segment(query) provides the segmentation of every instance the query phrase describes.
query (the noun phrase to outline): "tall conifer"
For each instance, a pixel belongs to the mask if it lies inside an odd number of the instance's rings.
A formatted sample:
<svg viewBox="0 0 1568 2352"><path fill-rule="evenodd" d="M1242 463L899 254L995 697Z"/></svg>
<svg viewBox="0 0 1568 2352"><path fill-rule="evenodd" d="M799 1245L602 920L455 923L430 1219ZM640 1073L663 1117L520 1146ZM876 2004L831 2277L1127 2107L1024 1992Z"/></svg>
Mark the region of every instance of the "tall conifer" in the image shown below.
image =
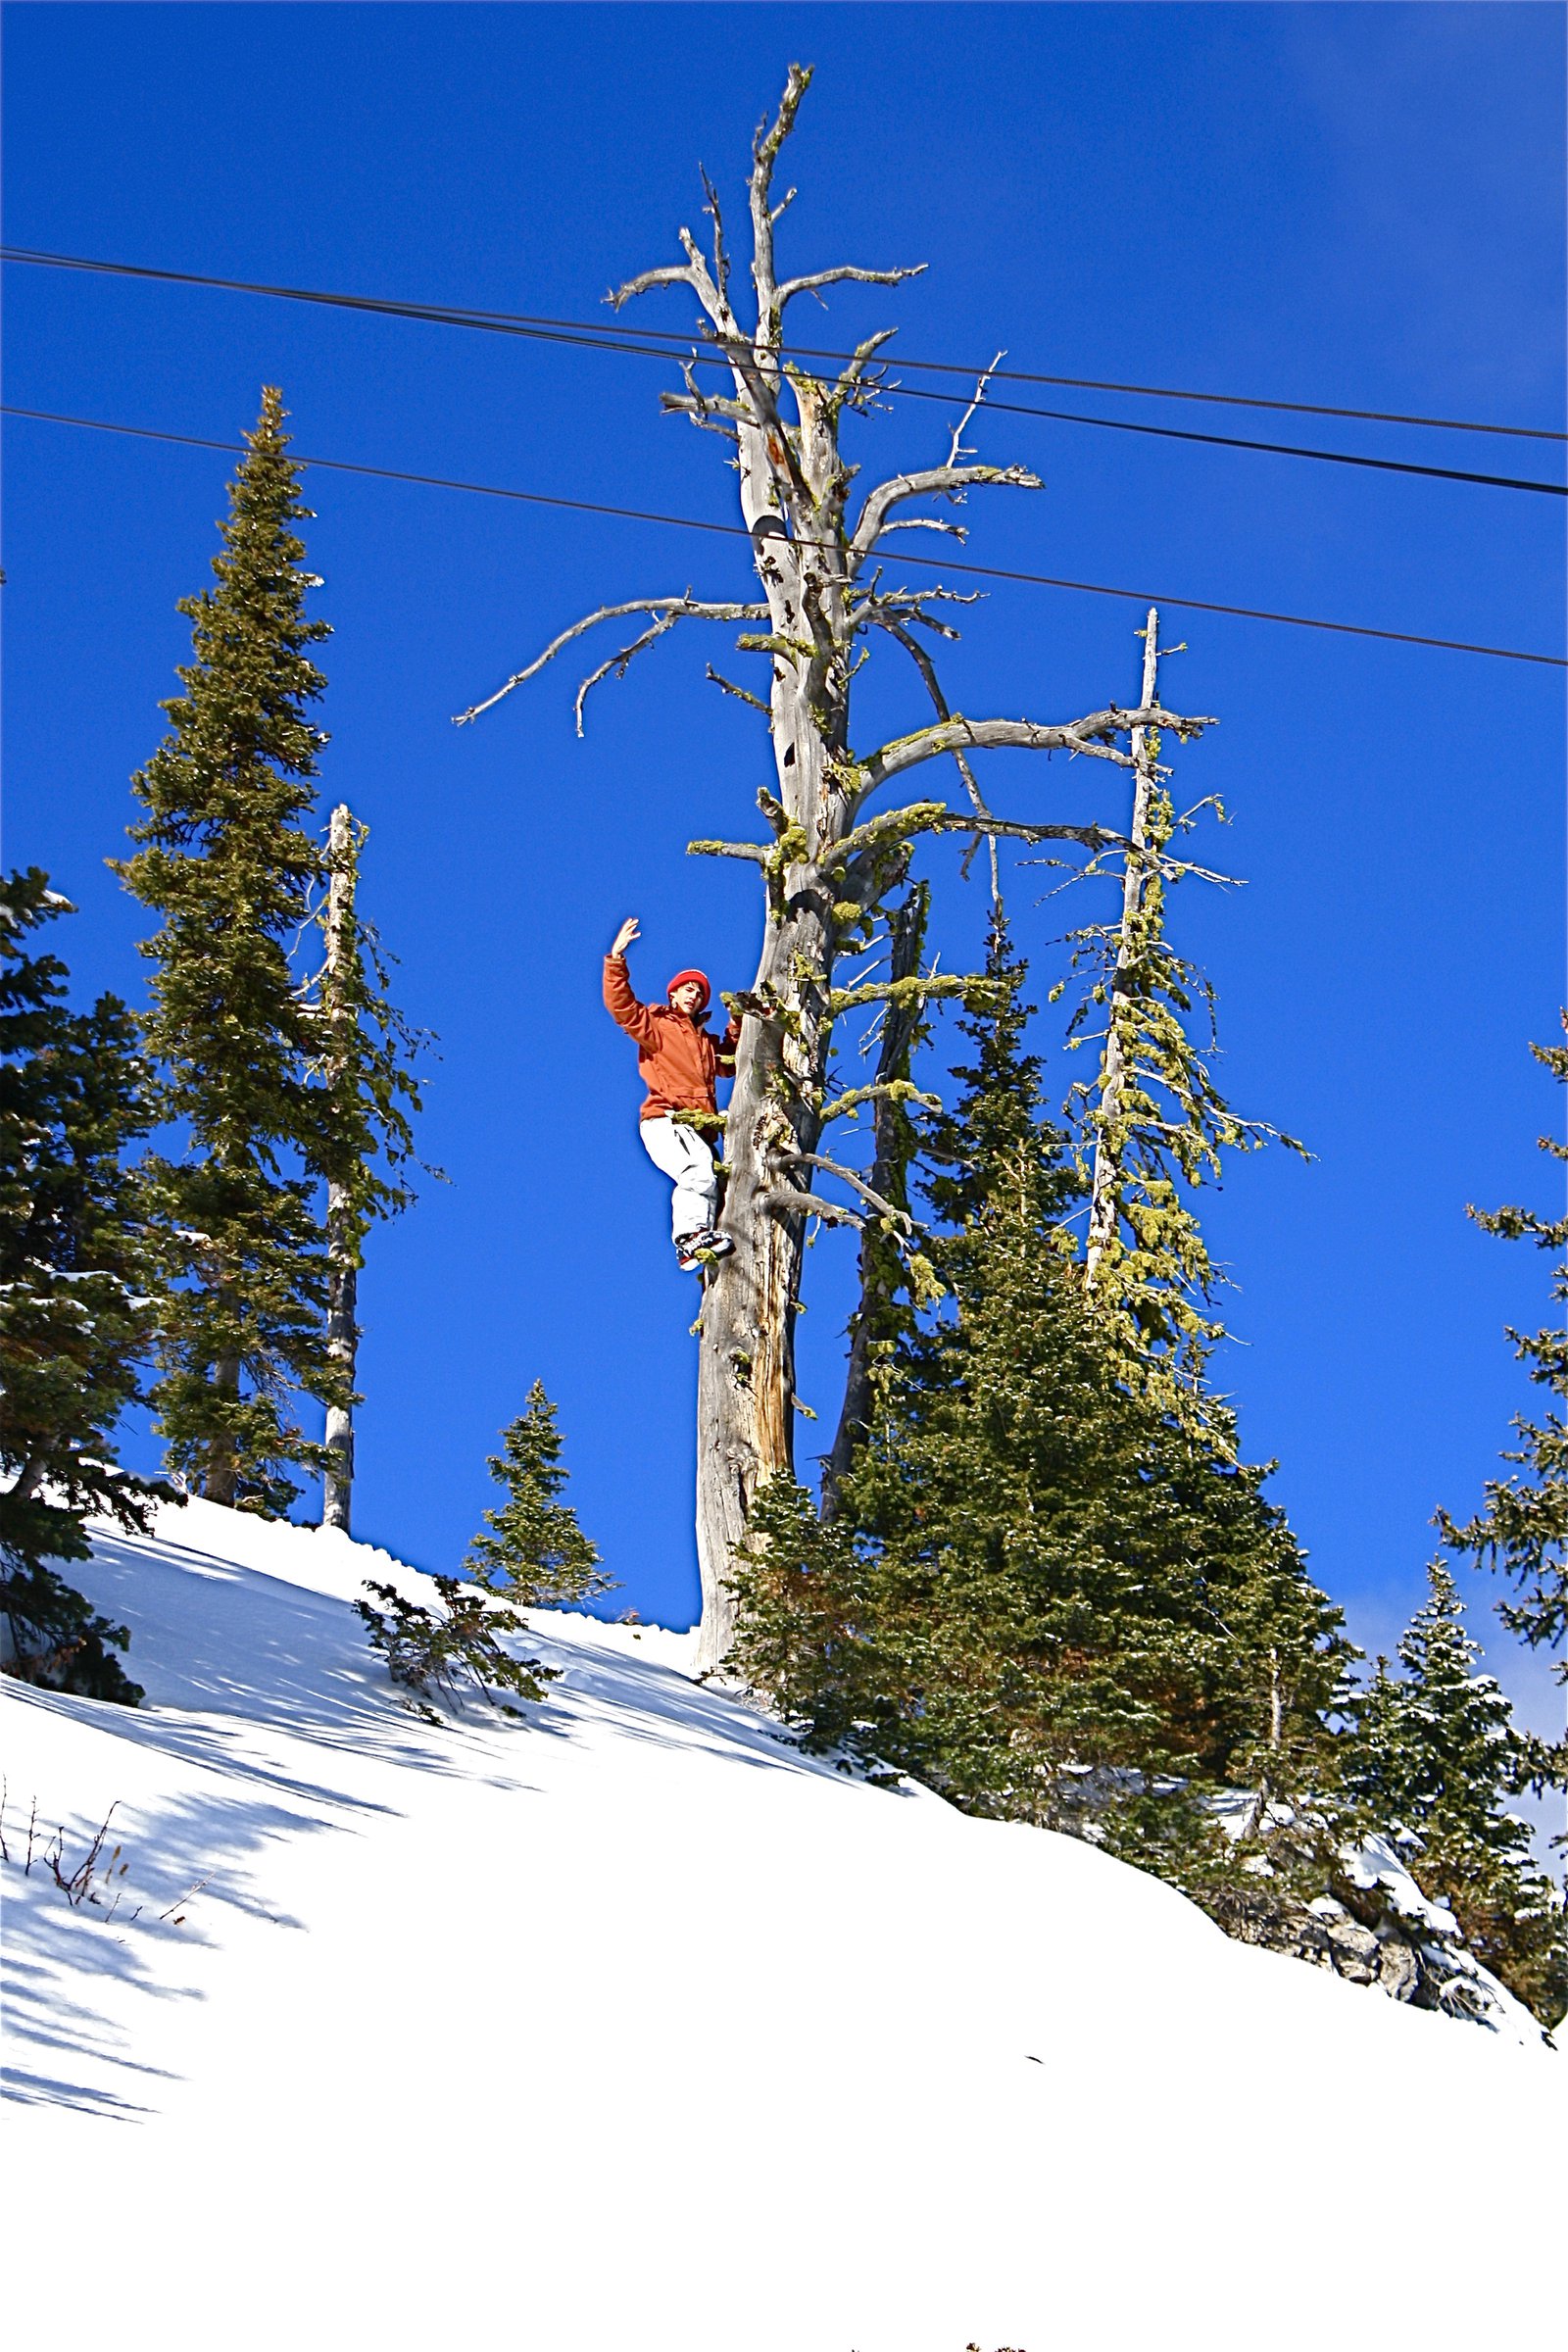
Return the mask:
<svg viewBox="0 0 1568 2352"><path fill-rule="evenodd" d="M1262 1476L1163 1409L1128 1370L1124 1348L1086 1297L1069 1216L1083 1190L1063 1137L1043 1114L1040 1063L1025 1048L1024 971L999 911L988 950L988 994L964 1024L974 1049L956 1108L931 1130L929 1196L948 1228L930 1246L951 1297L947 1308L903 1340L884 1379L870 1439L845 1485L835 1525L816 1530L799 1490L775 1485L760 1496L742 1572L742 1664L822 1744L841 1742L931 1780L976 1809L1067 1823L1081 1820L1086 1772L1114 1815L1117 1795L1165 1775L1207 1786L1245 1771L1279 1794L1320 1760L1344 1649L1337 1613L1310 1583L1282 1515L1261 1496Z"/></svg>
<svg viewBox="0 0 1568 2352"><path fill-rule="evenodd" d="M308 653L330 629L305 612L312 576L294 525L309 515L287 449L281 394L270 386L231 489L214 588L178 606L193 622L193 662L179 670L185 692L166 704L172 729L132 787L148 814L130 830L138 853L117 869L163 925L142 950L155 966L147 1044L165 1075L167 1112L188 1138L181 1157L151 1157L146 1176L160 1214L171 1301L154 1399L172 1470L212 1500L275 1512L295 1497L291 1466L323 1467L323 1448L306 1440L293 1416L292 1397L304 1390L329 1405L349 1393L324 1342L328 1263L314 1202L315 1176L329 1153L324 1092L309 1082L319 1034L289 961L324 871L323 852L308 824L323 733L309 714L325 684Z"/></svg>

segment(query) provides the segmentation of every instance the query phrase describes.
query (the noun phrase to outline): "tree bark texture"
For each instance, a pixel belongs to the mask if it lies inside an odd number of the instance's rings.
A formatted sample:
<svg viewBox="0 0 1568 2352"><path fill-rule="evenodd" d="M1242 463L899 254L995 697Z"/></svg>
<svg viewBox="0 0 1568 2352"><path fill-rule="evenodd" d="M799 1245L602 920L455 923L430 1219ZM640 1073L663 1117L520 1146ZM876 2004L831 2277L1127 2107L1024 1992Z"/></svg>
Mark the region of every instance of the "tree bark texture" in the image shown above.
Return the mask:
<svg viewBox="0 0 1568 2352"><path fill-rule="evenodd" d="M234 1505L238 1484L238 1471L233 1444L226 1438L213 1440L209 1446L207 1465L203 1486L204 1499L227 1506ZM218 1358L214 1368L214 1389L220 1396L238 1397L240 1388L241 1359L236 1355Z"/></svg>
<svg viewBox="0 0 1568 2352"><path fill-rule="evenodd" d="M1120 1158L1106 1132L1120 1110L1127 1076L1117 999L1126 991L1135 955L1134 925L1142 906L1147 878L1148 812L1155 774L1145 727L1134 726L1130 738L1134 766L1134 799L1124 869L1124 889L1119 941L1107 1014L1106 1040L1100 1084L1100 1126L1095 1152L1085 1264L1085 1282L1092 1289L1100 1263L1118 1233L1122 1172ZM1140 710L1157 705L1157 610L1151 608L1147 616Z"/></svg>
<svg viewBox="0 0 1568 2352"><path fill-rule="evenodd" d="M335 1182L329 1186L327 1218L328 1291L327 1351L334 1368L342 1372L347 1392L354 1389L357 1353L358 1221L348 1187ZM329 831L329 878L325 935L323 994L329 1031L354 1016L341 985L354 908L357 851L350 809L340 803L332 812ZM334 1404L326 1409L325 1444L330 1459L324 1475L322 1525L350 1533L354 1469L354 1433L352 1407ZM341 1076L341 1053L329 1071L328 1084Z"/></svg>

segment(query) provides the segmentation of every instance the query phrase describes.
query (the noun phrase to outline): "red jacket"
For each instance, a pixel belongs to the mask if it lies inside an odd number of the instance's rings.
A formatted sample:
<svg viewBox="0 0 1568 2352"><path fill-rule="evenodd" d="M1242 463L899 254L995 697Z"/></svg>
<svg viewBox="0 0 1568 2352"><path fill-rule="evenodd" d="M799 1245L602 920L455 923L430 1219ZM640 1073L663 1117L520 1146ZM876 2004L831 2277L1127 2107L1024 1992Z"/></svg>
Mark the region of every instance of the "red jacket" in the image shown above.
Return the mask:
<svg viewBox="0 0 1568 2352"><path fill-rule="evenodd" d="M642 1004L631 988L625 957L612 956L605 958L603 987L605 1004L614 1020L639 1046L639 1070L649 1092L640 1111L640 1121L668 1116L673 1110L716 1111L715 1079L734 1075L734 1050L740 1034L740 1022L732 1017L722 1039L715 1040L702 1024L670 1005Z"/></svg>

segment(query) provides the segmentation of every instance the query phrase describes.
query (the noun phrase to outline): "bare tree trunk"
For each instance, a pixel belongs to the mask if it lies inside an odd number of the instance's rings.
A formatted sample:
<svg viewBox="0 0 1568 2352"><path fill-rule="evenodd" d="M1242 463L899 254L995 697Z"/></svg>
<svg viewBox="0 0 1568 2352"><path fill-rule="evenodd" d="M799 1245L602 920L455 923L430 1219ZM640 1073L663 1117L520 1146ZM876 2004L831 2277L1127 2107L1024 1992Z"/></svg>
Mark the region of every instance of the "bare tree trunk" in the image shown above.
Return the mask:
<svg viewBox="0 0 1568 2352"><path fill-rule="evenodd" d="M760 1009L745 1017L725 1130L726 1187L720 1225L735 1243L734 1255L717 1263L702 1306L697 1427L697 1538L704 1605L697 1670L710 1673L721 1664L734 1635L734 1605L728 1580L734 1549L745 1540L749 1510L759 1484L775 1475L794 1475L795 1342L806 1217L769 1199L783 1189L784 1153L815 1151L829 1048L828 984L836 940L828 892L810 862L786 865L774 891L751 1000ZM794 663L777 662L774 670L773 739L783 810L809 840L833 829L822 788L823 742Z"/></svg>
<svg viewBox="0 0 1568 2352"><path fill-rule="evenodd" d="M327 1237L330 1268L327 1330L328 1354L352 1387L355 1376L357 1351L357 1255L354 1245L353 1222L344 1187L329 1187ZM331 1459L324 1476L322 1525L350 1533L355 1443L352 1408L334 1403L326 1411L325 1444Z"/></svg>
<svg viewBox="0 0 1568 2352"><path fill-rule="evenodd" d="M1120 938L1107 1013L1107 1034L1100 1081L1099 1117L1086 1250L1086 1283L1092 1287L1105 1250L1117 1239L1122 1170L1120 1154L1107 1131L1121 1109L1127 1074L1116 1001L1129 985L1128 974L1136 952L1133 928L1142 906L1147 880L1146 853L1150 800L1154 781L1154 766L1144 726L1131 729L1130 745L1134 765L1134 802L1124 870L1124 889ZM1157 611L1151 607L1147 618L1140 710L1157 705Z"/></svg>
<svg viewBox="0 0 1568 2352"><path fill-rule="evenodd" d="M26 1457L9 1493L12 1497L19 1500L30 1498L37 1491L42 1481L45 1465L45 1454L41 1451L35 1451Z"/></svg>
<svg viewBox="0 0 1568 2352"><path fill-rule="evenodd" d="M235 1503L239 1473L232 1443L225 1439L216 1439L210 1444L203 1487L204 1499L231 1507ZM214 1389L220 1396L238 1397L242 1361L236 1354L219 1357L214 1368Z"/></svg>
<svg viewBox="0 0 1568 2352"><path fill-rule="evenodd" d="M329 1187L326 1230L329 1272L327 1348L330 1361L343 1375L347 1391L354 1388L358 1340L357 1311L358 1241L357 1222L348 1187L335 1181ZM323 994L330 1024L337 1026L352 1016L340 985L354 908L357 849L350 809L340 803L332 812L329 831L329 886L325 934L326 953ZM350 1533L354 1457L353 1408L331 1403L326 1414L325 1443L330 1458L323 1482L322 1525ZM331 1065L328 1084L342 1080L341 1055Z"/></svg>

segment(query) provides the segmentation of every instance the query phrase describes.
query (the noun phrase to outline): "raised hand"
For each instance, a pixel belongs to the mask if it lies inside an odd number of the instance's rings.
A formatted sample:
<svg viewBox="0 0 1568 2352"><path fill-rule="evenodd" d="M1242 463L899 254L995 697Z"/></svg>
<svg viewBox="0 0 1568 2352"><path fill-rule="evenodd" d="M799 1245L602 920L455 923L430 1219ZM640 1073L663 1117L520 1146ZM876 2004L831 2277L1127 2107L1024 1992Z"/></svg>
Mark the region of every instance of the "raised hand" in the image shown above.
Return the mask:
<svg viewBox="0 0 1568 2352"><path fill-rule="evenodd" d="M639 936L639 920L635 917L628 917L621 924L616 934L611 953L615 956L622 956L627 949Z"/></svg>

